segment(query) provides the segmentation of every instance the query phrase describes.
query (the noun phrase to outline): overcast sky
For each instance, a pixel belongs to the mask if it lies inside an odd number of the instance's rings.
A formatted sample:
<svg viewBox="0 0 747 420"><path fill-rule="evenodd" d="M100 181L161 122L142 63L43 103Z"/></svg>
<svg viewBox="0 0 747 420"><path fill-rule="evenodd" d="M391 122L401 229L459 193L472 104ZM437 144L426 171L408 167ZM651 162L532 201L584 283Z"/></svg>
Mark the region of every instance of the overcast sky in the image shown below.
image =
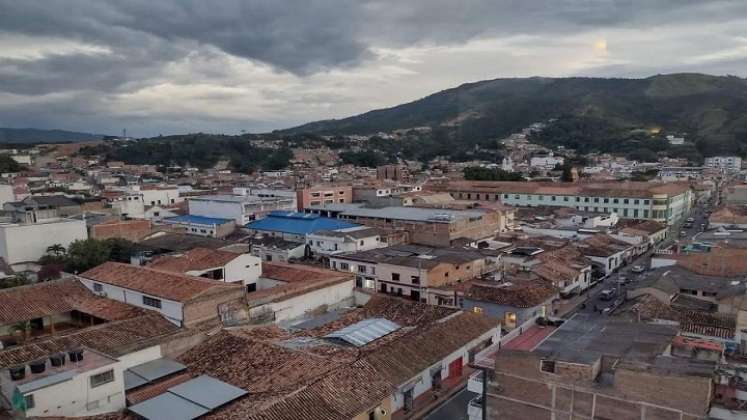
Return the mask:
<svg viewBox="0 0 747 420"><path fill-rule="evenodd" d="M410 101L465 82L504 77L583 75L587 76L644 77L658 73L693 72L747 76L747 0L389 0L373 1L337 0L215 0L0 0L0 126L54 128L116 134L126 127L134 137L202 131L221 133L259 132L326 118L338 118Z"/></svg>

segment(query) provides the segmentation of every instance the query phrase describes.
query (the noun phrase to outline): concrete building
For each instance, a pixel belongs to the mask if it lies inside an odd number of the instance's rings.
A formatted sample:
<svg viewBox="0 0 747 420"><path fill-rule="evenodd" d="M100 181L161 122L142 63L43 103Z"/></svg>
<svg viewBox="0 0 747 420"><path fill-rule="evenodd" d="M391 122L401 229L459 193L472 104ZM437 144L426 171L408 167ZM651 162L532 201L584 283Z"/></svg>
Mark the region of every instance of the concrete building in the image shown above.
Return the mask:
<svg viewBox="0 0 747 420"><path fill-rule="evenodd" d="M565 159L561 156L556 156L551 152L546 155L536 156L531 157L530 162L530 168L536 168L546 170L550 170L554 169L558 165L564 165Z"/></svg>
<svg viewBox="0 0 747 420"><path fill-rule="evenodd" d="M232 303L244 299L245 289L240 285L147 268L112 262L108 262L80 274L79 279L84 285L94 292L115 300L139 307L156 311L177 325L187 326L219 318L221 305Z"/></svg>
<svg viewBox="0 0 747 420"><path fill-rule="evenodd" d="M288 197L260 197L249 195L207 195L188 198L189 215L214 218L233 219L237 225L243 226L252 221L260 219L274 211L296 211L296 200Z"/></svg>
<svg viewBox="0 0 747 420"><path fill-rule="evenodd" d="M353 202L353 190L351 185L329 185L321 184L313 186L297 189L297 210L302 211L306 208L312 206L324 206L332 204L344 204Z"/></svg>
<svg viewBox="0 0 747 420"><path fill-rule="evenodd" d="M714 156L705 158L704 166L711 168L716 168L729 171L737 171L741 170L742 158L738 156Z"/></svg>
<svg viewBox="0 0 747 420"><path fill-rule="evenodd" d="M4 184L0 184L0 207L4 206L6 203L15 201L15 196L12 185Z"/></svg>
<svg viewBox="0 0 747 420"><path fill-rule="evenodd" d="M52 245L59 244L66 248L74 241L87 239L88 237L85 221L70 219L52 219L37 223L0 223L0 255L9 265L37 261L45 254L48 247Z"/></svg>
<svg viewBox="0 0 747 420"><path fill-rule="evenodd" d="M140 186L132 186L132 191L141 195L144 203L147 206L166 206L178 203L184 200L184 198L180 196L180 192L177 186L148 185Z"/></svg>
<svg viewBox="0 0 747 420"><path fill-rule="evenodd" d="M431 293L430 289L471 279L495 270L497 266L497 256L490 256L476 249L452 248L438 248L410 245L400 245L392 247L375 249L367 251L330 256L330 267L335 270L356 273L356 283L358 287L377 290L382 293L386 293L408 297L413 300L431 303L436 302L436 296Z"/></svg>
<svg viewBox="0 0 747 420"><path fill-rule="evenodd" d="M587 314L576 314L556 330L550 329L550 334L538 334L539 342L532 340L514 345L509 341L490 358L483 359L488 370L487 392L483 396L487 410L487 418L498 418L510 420L541 419L561 417L582 418L648 419L706 419L713 392L713 377L717 363L695 357L678 357L670 350L677 338L677 329L667 325L633 324ZM471 419L481 415L480 405L476 403L477 410L470 412Z"/></svg>
<svg viewBox="0 0 747 420"><path fill-rule="evenodd" d="M144 218L145 214L145 205L142 194L137 193L128 193L124 194L114 194L106 198L113 210L114 214L130 218Z"/></svg>
<svg viewBox="0 0 747 420"><path fill-rule="evenodd" d="M307 238L306 242L314 254L322 255L326 256L354 252L364 251L387 246L382 241L378 229L361 226L339 229L337 230L322 230L307 234Z"/></svg>
<svg viewBox="0 0 747 420"><path fill-rule="evenodd" d="M250 253L258 258L262 261L271 262L287 262L304 257L306 249L306 244L301 242L285 240L279 237L267 236L262 235L261 237L249 238Z"/></svg>
<svg viewBox="0 0 747 420"><path fill-rule="evenodd" d="M188 234L217 238L223 238L229 235L235 231L236 227L234 219L219 218L190 215L182 215L163 219L162 222L167 225L177 226L183 229Z"/></svg>
<svg viewBox="0 0 747 420"><path fill-rule="evenodd" d="M408 232L410 242L431 246L448 247L458 241L470 240L475 241L491 237L499 230L503 216L499 210L488 209L458 210L406 207L396 207L368 208L361 204L337 204L324 207L313 207L306 209L306 212L342 219L351 222L384 229L396 229Z"/></svg>
<svg viewBox="0 0 747 420"><path fill-rule="evenodd" d="M456 181L445 184L432 186L435 190L448 191L455 199L482 201L499 201L505 204L517 206L543 206L570 207L587 212L604 213L616 213L621 219L644 219L665 222L671 225L686 217L695 198L688 183L623 182L607 183L560 183L481 181Z"/></svg>

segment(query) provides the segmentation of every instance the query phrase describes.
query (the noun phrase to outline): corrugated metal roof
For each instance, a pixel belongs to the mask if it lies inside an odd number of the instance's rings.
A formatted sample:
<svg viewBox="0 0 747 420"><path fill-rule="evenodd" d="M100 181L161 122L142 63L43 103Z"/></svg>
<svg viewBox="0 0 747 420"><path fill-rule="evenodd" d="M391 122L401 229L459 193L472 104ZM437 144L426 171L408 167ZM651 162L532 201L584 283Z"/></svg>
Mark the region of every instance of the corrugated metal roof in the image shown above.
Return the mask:
<svg viewBox="0 0 747 420"><path fill-rule="evenodd" d="M338 219L323 217L316 215L293 212L282 212L274 211L263 219L251 222L246 225L246 228L264 231L269 231L303 235L323 230L334 230L346 228L357 227L361 225L349 223Z"/></svg>
<svg viewBox="0 0 747 420"><path fill-rule="evenodd" d="M247 391L206 375L203 375L170 388L165 393L129 407L131 411L148 420L190 420L201 416L248 393Z"/></svg>
<svg viewBox="0 0 747 420"><path fill-rule="evenodd" d="M181 397L167 392L156 397L131 406L130 405L129 410L148 420L191 420L206 414L210 411L204 407L184 399Z"/></svg>
<svg viewBox="0 0 747 420"><path fill-rule="evenodd" d="M35 380L21 384L17 386L18 390L21 394L25 394L72 379L76 374L76 372L71 370L61 372Z"/></svg>
<svg viewBox="0 0 747 420"><path fill-rule="evenodd" d="M361 347L377 339L387 335L401 328L399 325L384 318L370 318L345 327L339 330L326 335L325 338L342 340L357 347Z"/></svg>
<svg viewBox="0 0 747 420"><path fill-rule="evenodd" d="M220 225L228 223L232 221L232 219L215 218L209 217L190 215L182 215L163 219L163 223L189 224L204 225Z"/></svg>
<svg viewBox="0 0 747 420"><path fill-rule="evenodd" d="M124 371L125 389L128 390L143 385L169 375L186 370L186 366L178 362L168 359L160 358L138 365L132 367Z"/></svg>
<svg viewBox="0 0 747 420"><path fill-rule="evenodd" d="M238 398L246 394L247 391L206 375L203 375L183 383L169 389L169 392L212 410Z"/></svg>

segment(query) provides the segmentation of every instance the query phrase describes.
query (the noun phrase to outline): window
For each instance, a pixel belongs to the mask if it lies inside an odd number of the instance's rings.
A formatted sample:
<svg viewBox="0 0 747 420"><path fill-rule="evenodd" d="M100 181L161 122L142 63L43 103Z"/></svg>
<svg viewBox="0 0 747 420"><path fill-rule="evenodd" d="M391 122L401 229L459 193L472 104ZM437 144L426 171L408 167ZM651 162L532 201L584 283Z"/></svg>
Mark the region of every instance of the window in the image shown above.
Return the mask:
<svg viewBox="0 0 747 420"><path fill-rule="evenodd" d="M154 298L146 296L143 296L142 299L143 304L149 306L157 308L161 309L162 305L161 300L159 299Z"/></svg>
<svg viewBox="0 0 747 420"><path fill-rule="evenodd" d="M566 202L570 201L569 200L569 197L565 196L564 198L563 196L563 201Z"/></svg>
<svg viewBox="0 0 747 420"><path fill-rule="evenodd" d="M349 270L349 264L347 263L341 262L340 265L340 269L343 270Z"/></svg>
<svg viewBox="0 0 747 420"><path fill-rule="evenodd" d="M640 205L640 200L636 199L634 200L634 204L638 205L639 203Z"/></svg>
<svg viewBox="0 0 747 420"><path fill-rule="evenodd" d="M614 200L613 198L613 203L616 204L620 203L619 202L619 201L616 197Z"/></svg>
<svg viewBox="0 0 747 420"><path fill-rule="evenodd" d="M114 370L109 370L104 372L90 376L90 388L94 388L114 381Z"/></svg>
<svg viewBox="0 0 747 420"><path fill-rule="evenodd" d="M556 201L557 197L555 196L551 196L551 201Z"/></svg>
<svg viewBox="0 0 747 420"><path fill-rule="evenodd" d="M364 240L360 240L359 245L362 246L364 245Z"/></svg>
<svg viewBox="0 0 747 420"><path fill-rule="evenodd" d="M703 297L715 297L717 296L717 292L707 292L703 291L702 294Z"/></svg>
<svg viewBox="0 0 747 420"><path fill-rule="evenodd" d="M599 198L596 198L596 196L593 200L594 203L599 203Z"/></svg>
<svg viewBox="0 0 747 420"><path fill-rule="evenodd" d="M647 199L643 201L644 206L645 205L647 205L651 202Z"/></svg>
<svg viewBox="0 0 747 420"><path fill-rule="evenodd" d="M587 203L589 202L589 197L584 197L584 202Z"/></svg>
<svg viewBox="0 0 747 420"><path fill-rule="evenodd" d="M358 272L362 273L366 273L367 269L366 271L366 266L362 265L359 265L358 268Z"/></svg>
<svg viewBox="0 0 747 420"><path fill-rule="evenodd" d="M420 277L418 276L411 276L411 280L412 284L420 284Z"/></svg>
<svg viewBox="0 0 747 420"><path fill-rule="evenodd" d="M542 372L551 373L555 373L555 361L545 360L541 360L540 365L540 369Z"/></svg>
<svg viewBox="0 0 747 420"><path fill-rule="evenodd" d="M24 396L24 401L26 409L26 410L31 409L35 407L35 403L34 396L33 394L29 394Z"/></svg>
<svg viewBox="0 0 747 420"><path fill-rule="evenodd" d="M509 195L508 194L504 194L503 197L504 199L508 199L509 197Z"/></svg>
<svg viewBox="0 0 747 420"><path fill-rule="evenodd" d="M93 283L93 290L96 292L102 292L103 290L103 285L99 283Z"/></svg>
<svg viewBox="0 0 747 420"><path fill-rule="evenodd" d="M629 204L629 199L623 199L623 203L625 204Z"/></svg>
<svg viewBox="0 0 747 420"><path fill-rule="evenodd" d="M575 197L575 201L578 202L580 202L580 197Z"/></svg>
<svg viewBox="0 0 747 420"><path fill-rule="evenodd" d="M603 201L603 203L609 203L609 198L604 198Z"/></svg>
<svg viewBox="0 0 747 420"><path fill-rule="evenodd" d="M392 273L391 275L391 279L394 281L399 281L400 279L400 274L398 273Z"/></svg>

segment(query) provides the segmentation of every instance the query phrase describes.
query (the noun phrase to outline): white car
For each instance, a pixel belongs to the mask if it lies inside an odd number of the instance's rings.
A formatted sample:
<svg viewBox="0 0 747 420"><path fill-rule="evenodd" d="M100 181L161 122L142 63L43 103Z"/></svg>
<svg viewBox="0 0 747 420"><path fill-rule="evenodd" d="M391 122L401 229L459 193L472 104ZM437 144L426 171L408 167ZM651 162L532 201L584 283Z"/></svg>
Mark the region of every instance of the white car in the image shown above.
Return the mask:
<svg viewBox="0 0 747 420"><path fill-rule="evenodd" d="M646 269L642 266L640 265L636 265L632 267L631 271L634 273L643 273L645 270Z"/></svg>

